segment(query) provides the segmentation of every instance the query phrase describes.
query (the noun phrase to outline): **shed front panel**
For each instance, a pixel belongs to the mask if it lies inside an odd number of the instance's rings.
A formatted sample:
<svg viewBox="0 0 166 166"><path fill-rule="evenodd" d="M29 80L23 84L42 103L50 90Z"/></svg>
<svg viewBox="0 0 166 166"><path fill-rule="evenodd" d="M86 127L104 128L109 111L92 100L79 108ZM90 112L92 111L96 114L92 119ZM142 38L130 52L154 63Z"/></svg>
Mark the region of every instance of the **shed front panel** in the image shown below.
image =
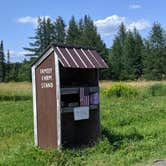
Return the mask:
<svg viewBox="0 0 166 166"><path fill-rule="evenodd" d="M36 79L36 95L37 115L37 126L38 140L38 144L40 147L47 148L51 147L52 148L57 148L57 109L56 90L55 67L55 64L54 55L53 53L47 57L36 69L35 71Z"/></svg>

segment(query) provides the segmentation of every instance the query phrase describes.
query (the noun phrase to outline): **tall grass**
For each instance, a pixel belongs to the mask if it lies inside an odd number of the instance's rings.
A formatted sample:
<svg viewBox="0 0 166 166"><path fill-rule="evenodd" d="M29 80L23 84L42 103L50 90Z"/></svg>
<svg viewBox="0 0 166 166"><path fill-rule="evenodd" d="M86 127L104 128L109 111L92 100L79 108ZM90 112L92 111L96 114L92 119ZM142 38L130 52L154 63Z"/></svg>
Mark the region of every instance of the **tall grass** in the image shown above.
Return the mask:
<svg viewBox="0 0 166 166"><path fill-rule="evenodd" d="M16 83L12 82L14 83L0 83L0 101L13 101L24 100L28 100L32 98L31 87L31 83L25 82Z"/></svg>
<svg viewBox="0 0 166 166"><path fill-rule="evenodd" d="M130 85L135 87L139 87L137 88L142 87L140 88L144 87L148 87L155 84L159 84L166 85L166 81L151 81L142 80L138 81L121 81L120 83L125 83L125 84ZM111 86L109 85L119 84L119 83L119 82L110 81L102 80L104 81L100 81L100 87L104 88L108 88Z"/></svg>

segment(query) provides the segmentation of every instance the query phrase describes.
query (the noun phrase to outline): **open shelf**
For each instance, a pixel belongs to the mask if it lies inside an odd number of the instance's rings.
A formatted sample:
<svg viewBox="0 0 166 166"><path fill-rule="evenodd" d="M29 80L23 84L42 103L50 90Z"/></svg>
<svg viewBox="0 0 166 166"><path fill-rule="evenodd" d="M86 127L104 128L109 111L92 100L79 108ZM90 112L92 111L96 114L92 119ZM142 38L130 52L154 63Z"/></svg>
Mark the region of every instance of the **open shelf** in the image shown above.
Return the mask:
<svg viewBox="0 0 166 166"><path fill-rule="evenodd" d="M81 91L79 91L80 87L70 87L66 88L61 88L61 95L72 94L77 94ZM89 87L89 92L91 93L98 92L99 91L99 87L95 86L96 87Z"/></svg>
<svg viewBox="0 0 166 166"><path fill-rule="evenodd" d="M74 107L62 107L61 110L62 113L69 113L73 112ZM98 109L98 105L91 105L89 106L91 111L92 110Z"/></svg>

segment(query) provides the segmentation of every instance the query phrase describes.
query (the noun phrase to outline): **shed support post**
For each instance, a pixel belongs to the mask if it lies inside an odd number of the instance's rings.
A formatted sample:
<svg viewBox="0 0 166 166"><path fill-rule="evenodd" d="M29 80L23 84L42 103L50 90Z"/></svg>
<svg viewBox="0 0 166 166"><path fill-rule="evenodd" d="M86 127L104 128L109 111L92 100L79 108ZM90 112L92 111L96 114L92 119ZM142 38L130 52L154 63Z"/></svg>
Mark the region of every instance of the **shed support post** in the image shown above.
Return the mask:
<svg viewBox="0 0 166 166"><path fill-rule="evenodd" d="M56 89L57 105L57 143L58 149L60 149L61 143L61 104L60 100L61 102L60 87L60 77L59 68L59 64L58 57L55 51L54 51L55 67L55 71L56 85Z"/></svg>
<svg viewBox="0 0 166 166"><path fill-rule="evenodd" d="M32 70L32 85L33 99L33 112L34 126L34 137L35 145L38 146L38 141L37 126L37 111L36 96L36 86L35 71L35 66L33 66L31 72Z"/></svg>

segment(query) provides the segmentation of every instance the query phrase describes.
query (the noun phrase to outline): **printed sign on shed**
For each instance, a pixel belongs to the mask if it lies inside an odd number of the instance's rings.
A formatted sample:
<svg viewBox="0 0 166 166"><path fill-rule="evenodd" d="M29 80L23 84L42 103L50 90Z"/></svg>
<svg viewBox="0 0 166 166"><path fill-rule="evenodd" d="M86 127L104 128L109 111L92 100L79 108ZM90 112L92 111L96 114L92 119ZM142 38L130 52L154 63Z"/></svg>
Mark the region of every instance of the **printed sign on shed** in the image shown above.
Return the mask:
<svg viewBox="0 0 166 166"><path fill-rule="evenodd" d="M45 69L40 69L41 79L41 88L53 88L54 85L52 81L53 81L52 72L52 68L43 68Z"/></svg>

